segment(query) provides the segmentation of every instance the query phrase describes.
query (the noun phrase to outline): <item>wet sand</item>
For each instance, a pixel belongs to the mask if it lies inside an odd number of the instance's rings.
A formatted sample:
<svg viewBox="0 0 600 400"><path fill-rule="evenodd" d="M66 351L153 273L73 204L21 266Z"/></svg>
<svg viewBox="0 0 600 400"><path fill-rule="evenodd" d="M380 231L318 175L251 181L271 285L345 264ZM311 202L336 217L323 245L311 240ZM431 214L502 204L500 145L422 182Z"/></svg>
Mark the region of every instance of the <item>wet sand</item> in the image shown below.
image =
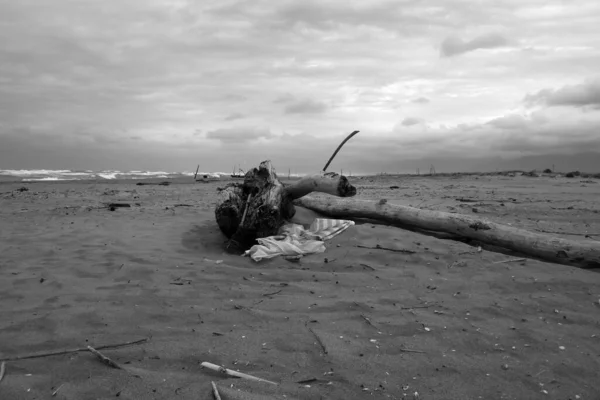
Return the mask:
<svg viewBox="0 0 600 400"><path fill-rule="evenodd" d="M293 263L280 258L260 263L222 251L224 240L213 218L216 190L223 182L193 184L182 180L167 186L136 186L134 181L0 183L0 359L63 349L112 344L147 338L147 343L102 351L126 370L110 369L87 351L6 362L6 374L0 384L0 399L48 399L57 388L56 399L212 399L210 381L216 382L223 399L597 399L600 393L600 273L533 260L499 264L512 256L380 224L360 222L326 244L327 251ZM474 213L494 221L537 231L555 232L559 237L600 239L600 179L482 176L426 177L379 177L350 179L359 190L358 197L451 212ZM204 360L281 384L277 386L226 377L200 367ZM316 214L300 209L295 222L309 224ZM415 251L411 254L365 248L378 246ZM111 211L104 205L113 201L132 205Z"/></svg>

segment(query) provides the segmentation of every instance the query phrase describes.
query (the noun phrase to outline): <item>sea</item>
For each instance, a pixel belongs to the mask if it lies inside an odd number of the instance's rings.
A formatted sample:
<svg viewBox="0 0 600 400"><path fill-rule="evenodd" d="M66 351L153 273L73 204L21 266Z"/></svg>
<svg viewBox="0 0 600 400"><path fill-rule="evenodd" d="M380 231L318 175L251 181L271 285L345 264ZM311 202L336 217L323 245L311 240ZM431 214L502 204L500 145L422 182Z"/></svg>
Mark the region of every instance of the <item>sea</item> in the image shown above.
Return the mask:
<svg viewBox="0 0 600 400"><path fill-rule="evenodd" d="M66 181L89 180L122 180L133 179L137 180L146 179L174 179L194 176L195 171L172 172L162 171L140 171L136 170L130 171L108 170L95 171L91 170L48 170L44 169L36 170L26 170L0 169L0 181L21 181L25 182L30 181ZM231 173L219 172L202 172L198 171L198 176L202 176L206 175L216 178L230 176Z"/></svg>
<svg viewBox="0 0 600 400"><path fill-rule="evenodd" d="M193 178L196 171L171 172L163 171L146 171L136 170L130 171L108 170L95 171L91 170L48 170L44 169L34 170L26 170L0 169L0 181L7 182L21 181L26 182L49 181L74 181L123 180L162 179ZM231 178L231 172L206 172L198 171L197 177L224 178ZM304 174L292 174L289 176L296 177L304 176ZM282 179L289 174L283 174Z"/></svg>

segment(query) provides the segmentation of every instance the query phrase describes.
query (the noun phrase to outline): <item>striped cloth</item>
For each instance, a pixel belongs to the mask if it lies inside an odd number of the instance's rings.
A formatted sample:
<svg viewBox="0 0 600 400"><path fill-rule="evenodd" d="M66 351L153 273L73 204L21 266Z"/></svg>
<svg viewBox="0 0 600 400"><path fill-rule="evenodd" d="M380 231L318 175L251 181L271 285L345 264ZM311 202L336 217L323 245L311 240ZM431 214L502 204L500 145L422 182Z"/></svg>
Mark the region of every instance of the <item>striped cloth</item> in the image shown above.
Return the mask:
<svg viewBox="0 0 600 400"><path fill-rule="evenodd" d="M287 224L282 227L280 231L280 235L257 239L259 244L254 246L243 254L246 256L251 256L253 260L258 261L267 258L273 258L280 255L291 256L300 256L315 253L320 253L325 251L324 241L333 238L355 224L354 221L344 220L320 219L315 219L307 231L302 225L292 224Z"/></svg>

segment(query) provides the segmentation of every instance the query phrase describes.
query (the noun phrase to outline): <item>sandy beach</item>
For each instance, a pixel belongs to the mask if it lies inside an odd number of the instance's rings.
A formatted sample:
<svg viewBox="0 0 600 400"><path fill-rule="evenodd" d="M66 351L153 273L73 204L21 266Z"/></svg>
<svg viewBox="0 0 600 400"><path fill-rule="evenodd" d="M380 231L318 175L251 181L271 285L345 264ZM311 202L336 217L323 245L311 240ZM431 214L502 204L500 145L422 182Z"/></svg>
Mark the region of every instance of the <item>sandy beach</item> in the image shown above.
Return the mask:
<svg viewBox="0 0 600 400"><path fill-rule="evenodd" d="M136 181L0 182L0 359L7 360L0 386L0 400L43 399L212 399L211 381L215 382L223 399L598 399L600 395L600 273L531 259L508 263L515 255L495 252L394 227L361 221L327 243L326 253L307 256L295 263L280 258L259 262L224 251L224 238L213 219L217 188L225 182L192 183L190 179L173 180L169 186L136 185ZM496 222L563 237L600 239L600 179L458 175L349 178L358 189L357 197L444 211L479 215ZM87 351L19 360L15 358L47 352L124 343L146 338L147 342L101 351L125 369L109 368ZM204 361L279 383L275 385L232 378L200 367ZM317 214L299 208L294 221L308 225ZM128 203L130 207L109 210L108 203ZM413 253L376 249L377 245Z"/></svg>

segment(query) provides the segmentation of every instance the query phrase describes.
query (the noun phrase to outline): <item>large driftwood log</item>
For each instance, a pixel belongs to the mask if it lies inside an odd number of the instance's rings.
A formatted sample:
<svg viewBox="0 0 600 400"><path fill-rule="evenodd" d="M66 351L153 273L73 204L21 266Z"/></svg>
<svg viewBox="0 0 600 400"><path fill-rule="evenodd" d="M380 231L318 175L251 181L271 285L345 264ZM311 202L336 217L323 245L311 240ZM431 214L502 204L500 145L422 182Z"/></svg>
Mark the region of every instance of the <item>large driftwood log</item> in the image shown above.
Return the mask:
<svg viewBox="0 0 600 400"><path fill-rule="evenodd" d="M217 224L226 237L230 239L228 246L236 251L245 250L254 244L256 239L269 236L276 235L280 227L296 213L292 202L297 199L311 192L318 191L341 197L347 197L356 195L356 190L348 181L346 177L333 173L321 173L305 177L285 187L278 179L275 170L269 161L263 161L258 168L253 168L246 173L243 183L232 183L221 189L215 212Z"/></svg>
<svg viewBox="0 0 600 400"><path fill-rule="evenodd" d="M390 204L385 201L350 200L333 198L321 199L307 197L297 200L295 204L335 218L362 218L378 220L393 224L403 225L431 231L444 232L511 250L540 259L562 264L572 265L584 268L600 268L600 242L591 240L568 240L496 223L480 218L463 215L420 209L399 205Z"/></svg>

